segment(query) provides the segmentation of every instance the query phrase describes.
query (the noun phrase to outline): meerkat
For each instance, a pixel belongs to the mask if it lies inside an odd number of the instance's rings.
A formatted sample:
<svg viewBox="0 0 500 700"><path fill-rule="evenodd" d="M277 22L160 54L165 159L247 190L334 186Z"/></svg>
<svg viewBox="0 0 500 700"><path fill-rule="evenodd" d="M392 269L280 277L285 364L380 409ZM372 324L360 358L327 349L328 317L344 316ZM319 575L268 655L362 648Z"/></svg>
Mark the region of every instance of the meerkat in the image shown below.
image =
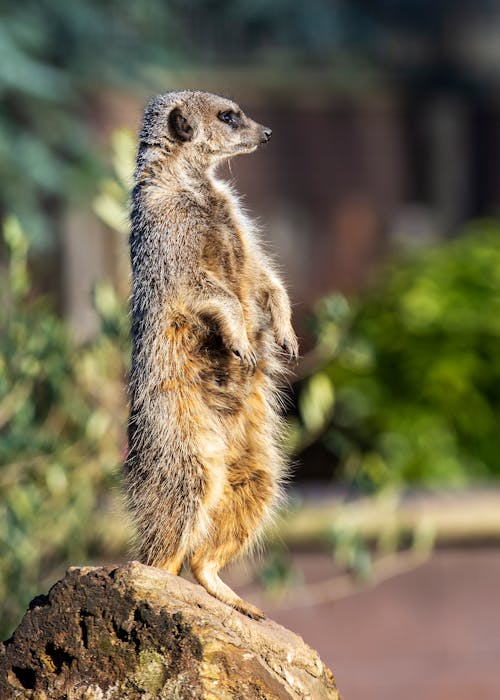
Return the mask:
<svg viewBox="0 0 500 700"><path fill-rule="evenodd" d="M254 544L279 503L286 464L281 449L280 387L288 361L298 357L298 344L292 325L289 297L271 261L260 244L254 224L248 219L231 187L214 176L215 167L233 156L255 152L259 145L269 141L272 131L247 117L236 103L223 97L199 91L177 91L154 97L146 108L141 129L132 197L130 242L133 285L131 307L133 348L130 386L129 452L123 469L128 504L136 526L140 561L178 575L185 560L197 581L215 597L254 619L263 618L262 612L236 595L219 577L219 570Z"/></svg>

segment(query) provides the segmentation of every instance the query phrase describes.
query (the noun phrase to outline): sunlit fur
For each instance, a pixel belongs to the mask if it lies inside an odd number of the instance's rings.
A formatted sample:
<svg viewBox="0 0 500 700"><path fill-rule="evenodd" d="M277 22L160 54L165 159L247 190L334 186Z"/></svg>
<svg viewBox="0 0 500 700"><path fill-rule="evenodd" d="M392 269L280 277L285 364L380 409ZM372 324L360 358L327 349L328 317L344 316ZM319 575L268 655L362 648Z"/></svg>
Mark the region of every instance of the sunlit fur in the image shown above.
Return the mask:
<svg viewBox="0 0 500 700"><path fill-rule="evenodd" d="M240 108L228 99L206 93L185 91L158 96L146 108L140 138L132 201L130 246L133 276L132 313L133 354L130 386L129 454L123 471L129 506L136 524L140 560L177 574L186 559L198 581L214 596L254 618L263 613L241 599L219 579L218 570L254 543L279 502L285 463L279 446L281 433L279 385L283 378L286 359L297 357L297 341L290 322L290 307L287 293L231 188L214 177L214 167L225 158L255 150L262 140L263 127L242 114L240 127L236 129L218 119L220 111Z"/></svg>

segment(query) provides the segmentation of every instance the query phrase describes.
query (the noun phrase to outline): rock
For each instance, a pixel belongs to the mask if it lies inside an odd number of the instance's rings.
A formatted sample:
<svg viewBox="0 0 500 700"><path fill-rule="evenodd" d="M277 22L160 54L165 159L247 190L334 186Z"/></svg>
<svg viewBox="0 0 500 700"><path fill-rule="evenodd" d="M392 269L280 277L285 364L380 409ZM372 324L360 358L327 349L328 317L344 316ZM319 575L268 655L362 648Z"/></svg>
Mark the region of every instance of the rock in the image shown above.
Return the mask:
<svg viewBox="0 0 500 700"><path fill-rule="evenodd" d="M49 594L35 597L14 635L0 646L0 695L1 699L30 698L37 700L119 700L140 699L267 700L340 700L333 675L301 638L270 620L254 621L233 610L209 595L201 587L157 569L130 562L121 566L70 568L64 578L53 586Z"/></svg>

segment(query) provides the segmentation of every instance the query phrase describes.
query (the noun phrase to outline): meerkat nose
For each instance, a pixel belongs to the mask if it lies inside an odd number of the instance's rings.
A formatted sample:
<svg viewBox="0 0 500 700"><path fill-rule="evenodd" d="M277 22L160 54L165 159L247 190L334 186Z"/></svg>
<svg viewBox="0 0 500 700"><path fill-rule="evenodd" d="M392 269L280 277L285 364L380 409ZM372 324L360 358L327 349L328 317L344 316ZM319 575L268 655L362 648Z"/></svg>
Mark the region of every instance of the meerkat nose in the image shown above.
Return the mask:
<svg viewBox="0 0 500 700"><path fill-rule="evenodd" d="M269 128L265 127L262 131L261 138L261 142L264 143L268 142L270 139L272 134L272 130Z"/></svg>

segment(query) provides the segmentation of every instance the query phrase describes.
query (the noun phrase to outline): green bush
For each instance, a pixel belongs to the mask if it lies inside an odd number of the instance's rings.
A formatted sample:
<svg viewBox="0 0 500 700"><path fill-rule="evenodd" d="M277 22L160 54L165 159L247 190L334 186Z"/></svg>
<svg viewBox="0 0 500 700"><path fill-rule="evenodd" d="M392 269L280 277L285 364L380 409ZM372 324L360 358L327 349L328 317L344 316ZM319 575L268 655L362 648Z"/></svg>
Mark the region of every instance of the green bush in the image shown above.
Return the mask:
<svg viewBox="0 0 500 700"><path fill-rule="evenodd" d="M27 241L17 220L11 217L4 225L4 238L9 251L8 268L0 271L0 499L0 634L6 635L18 621L29 599L62 574L67 564L86 563L122 552L127 536L125 518L118 514L117 469L125 447L125 395L123 387L128 355L128 327L125 311L109 287L102 285L96 289L95 303L103 321L104 332L88 346L78 348L70 338L63 322L50 307L48 300L32 295L27 265Z"/></svg>
<svg viewBox="0 0 500 700"><path fill-rule="evenodd" d="M443 485L452 486L500 476L497 421L500 414L500 223L490 221L472 223L459 237L406 257L398 257L385 267L371 291L351 303L336 294L319 303L313 322L318 341L318 368L299 387L300 422L292 432L297 448L321 439L334 456L346 480L372 488L415 484L432 487Z"/></svg>

